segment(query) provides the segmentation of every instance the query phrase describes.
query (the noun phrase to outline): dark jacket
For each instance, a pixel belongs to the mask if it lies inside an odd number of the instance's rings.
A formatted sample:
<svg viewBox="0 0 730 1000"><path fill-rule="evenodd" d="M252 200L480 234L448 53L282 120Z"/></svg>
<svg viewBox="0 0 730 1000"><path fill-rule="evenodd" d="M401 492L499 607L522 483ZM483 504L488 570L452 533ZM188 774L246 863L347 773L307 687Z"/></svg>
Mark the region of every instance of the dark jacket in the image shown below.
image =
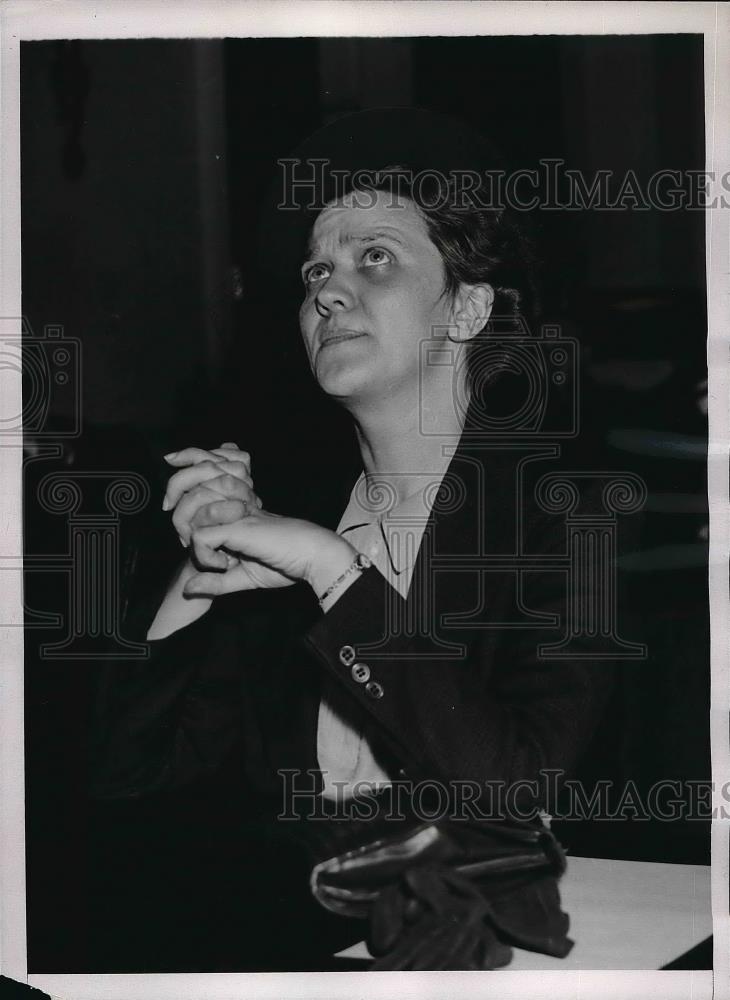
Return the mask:
<svg viewBox="0 0 730 1000"><path fill-rule="evenodd" d="M535 499L535 482L557 468L557 448L473 444L463 436L435 502L418 555L407 602L401 598L374 567L366 571L324 615L307 585L218 598L208 615L165 639L150 643L150 659L140 663L107 663L101 666L95 742L95 793L102 798L134 797L194 780L236 757L251 785L267 796L280 794L282 769L311 773L301 778L305 788L317 783L316 734L318 706L325 673L346 692L365 723L368 738L399 778L486 782L536 780L544 768L570 772L594 731L609 693L612 664L591 656L549 660L537 654L540 643L558 643L565 631L568 541L564 514L545 513ZM143 640L162 594L134 612L124 637ZM588 513L596 502L589 492L580 500Z"/></svg>

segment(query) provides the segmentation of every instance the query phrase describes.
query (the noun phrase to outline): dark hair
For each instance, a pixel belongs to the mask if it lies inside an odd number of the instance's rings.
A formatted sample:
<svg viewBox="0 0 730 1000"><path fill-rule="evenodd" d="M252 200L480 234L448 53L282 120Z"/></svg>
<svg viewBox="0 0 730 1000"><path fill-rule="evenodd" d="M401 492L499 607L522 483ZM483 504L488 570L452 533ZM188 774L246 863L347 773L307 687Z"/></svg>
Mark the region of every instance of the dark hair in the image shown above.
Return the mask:
<svg viewBox="0 0 730 1000"><path fill-rule="evenodd" d="M471 188L464 184L462 175L456 173L450 177L434 172L414 175L411 169L400 164L385 167L374 176L372 182L357 180L356 190L395 192L411 199L424 217L430 238L441 254L446 272L445 294L453 296L462 282L470 284L487 283L494 289L495 297L492 314L496 319L518 321L521 317L530 328L537 318L539 307L536 275L537 259L534 240L525 222L516 218L508 209L490 206L491 193L485 183Z"/></svg>

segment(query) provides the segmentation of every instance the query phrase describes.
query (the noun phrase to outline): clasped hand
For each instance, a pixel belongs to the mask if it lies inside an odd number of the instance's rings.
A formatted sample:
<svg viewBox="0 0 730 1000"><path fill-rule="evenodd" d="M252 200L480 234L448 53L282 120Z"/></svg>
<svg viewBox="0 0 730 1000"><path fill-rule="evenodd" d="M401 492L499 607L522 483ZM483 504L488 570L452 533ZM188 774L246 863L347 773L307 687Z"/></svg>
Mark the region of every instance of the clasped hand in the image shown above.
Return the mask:
<svg viewBox="0 0 730 1000"><path fill-rule="evenodd" d="M334 532L308 521L273 514L265 510L253 487L250 455L229 441L214 450L188 448L165 457L167 462L179 469L168 482L162 509L173 511L172 520L183 545L190 549L193 563L198 572L190 576L185 585L184 594L214 596L244 590L285 587L299 580L308 582L318 595L354 560L357 551Z"/></svg>

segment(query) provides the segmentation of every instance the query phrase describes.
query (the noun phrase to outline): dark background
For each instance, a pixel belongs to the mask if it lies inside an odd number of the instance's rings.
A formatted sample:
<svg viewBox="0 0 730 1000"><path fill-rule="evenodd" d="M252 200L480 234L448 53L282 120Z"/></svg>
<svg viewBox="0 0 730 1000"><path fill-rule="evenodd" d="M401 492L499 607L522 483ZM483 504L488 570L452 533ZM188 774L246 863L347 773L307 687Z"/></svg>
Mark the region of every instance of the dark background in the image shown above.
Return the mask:
<svg viewBox="0 0 730 1000"><path fill-rule="evenodd" d="M257 489L271 510L311 516L334 527L359 464L346 419L318 394L308 375L298 332L296 282L262 267L255 227L279 157L287 155L305 135L340 114L373 106L414 105L457 115L491 135L517 169L553 156L590 175L600 168L645 179L658 169L704 170L703 37L679 36L23 42L21 52L23 312L38 340L50 323L81 341L81 433L64 439L73 421L68 394L52 396L43 439L62 444L55 459L37 456L37 438L29 438L25 488L26 555L62 554L67 544L64 518L42 510L35 499L39 479L49 471L132 470L146 476L153 496L143 511L121 519L122 601L139 578L168 571L177 555L175 535L159 507L168 472L160 455L195 442L207 447L232 439L253 453ZM622 585L634 604L636 635L650 647L650 660L623 668L610 723L598 736L588 772L647 788L657 779L709 779L709 689L705 471L706 422L697 405L705 362L704 214L700 211L593 211L532 212L542 251L545 318L581 341L581 450L595 468L631 469L645 478L650 494L645 515L631 531L633 552ZM93 692L94 662L47 660L38 647L65 634L36 628L27 617L26 652L28 959L30 972L161 970L180 951L180 928L153 939L154 893L181 860L169 854L161 812L205 838L201 804L215 789L199 789L187 799L102 809L87 798L88 714ZM709 864L706 823L627 823L559 830L576 853ZM26 604L35 611L66 613L69 585L63 573L27 573Z"/></svg>

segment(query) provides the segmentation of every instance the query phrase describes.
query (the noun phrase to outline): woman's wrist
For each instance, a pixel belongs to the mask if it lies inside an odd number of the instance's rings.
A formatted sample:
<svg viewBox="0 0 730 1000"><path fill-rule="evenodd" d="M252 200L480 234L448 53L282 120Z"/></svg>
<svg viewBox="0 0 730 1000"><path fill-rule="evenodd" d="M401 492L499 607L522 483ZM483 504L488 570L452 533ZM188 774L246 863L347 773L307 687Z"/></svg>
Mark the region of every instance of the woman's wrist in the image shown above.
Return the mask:
<svg viewBox="0 0 730 1000"><path fill-rule="evenodd" d="M359 554L357 550L347 541L333 534L332 544L320 547L315 558L312 562L307 580L319 600L338 578L347 572Z"/></svg>
<svg viewBox="0 0 730 1000"><path fill-rule="evenodd" d="M356 580L359 575L371 566L371 562L365 555L358 553L348 566L327 588L319 597L319 605L326 611L338 600L340 595Z"/></svg>

